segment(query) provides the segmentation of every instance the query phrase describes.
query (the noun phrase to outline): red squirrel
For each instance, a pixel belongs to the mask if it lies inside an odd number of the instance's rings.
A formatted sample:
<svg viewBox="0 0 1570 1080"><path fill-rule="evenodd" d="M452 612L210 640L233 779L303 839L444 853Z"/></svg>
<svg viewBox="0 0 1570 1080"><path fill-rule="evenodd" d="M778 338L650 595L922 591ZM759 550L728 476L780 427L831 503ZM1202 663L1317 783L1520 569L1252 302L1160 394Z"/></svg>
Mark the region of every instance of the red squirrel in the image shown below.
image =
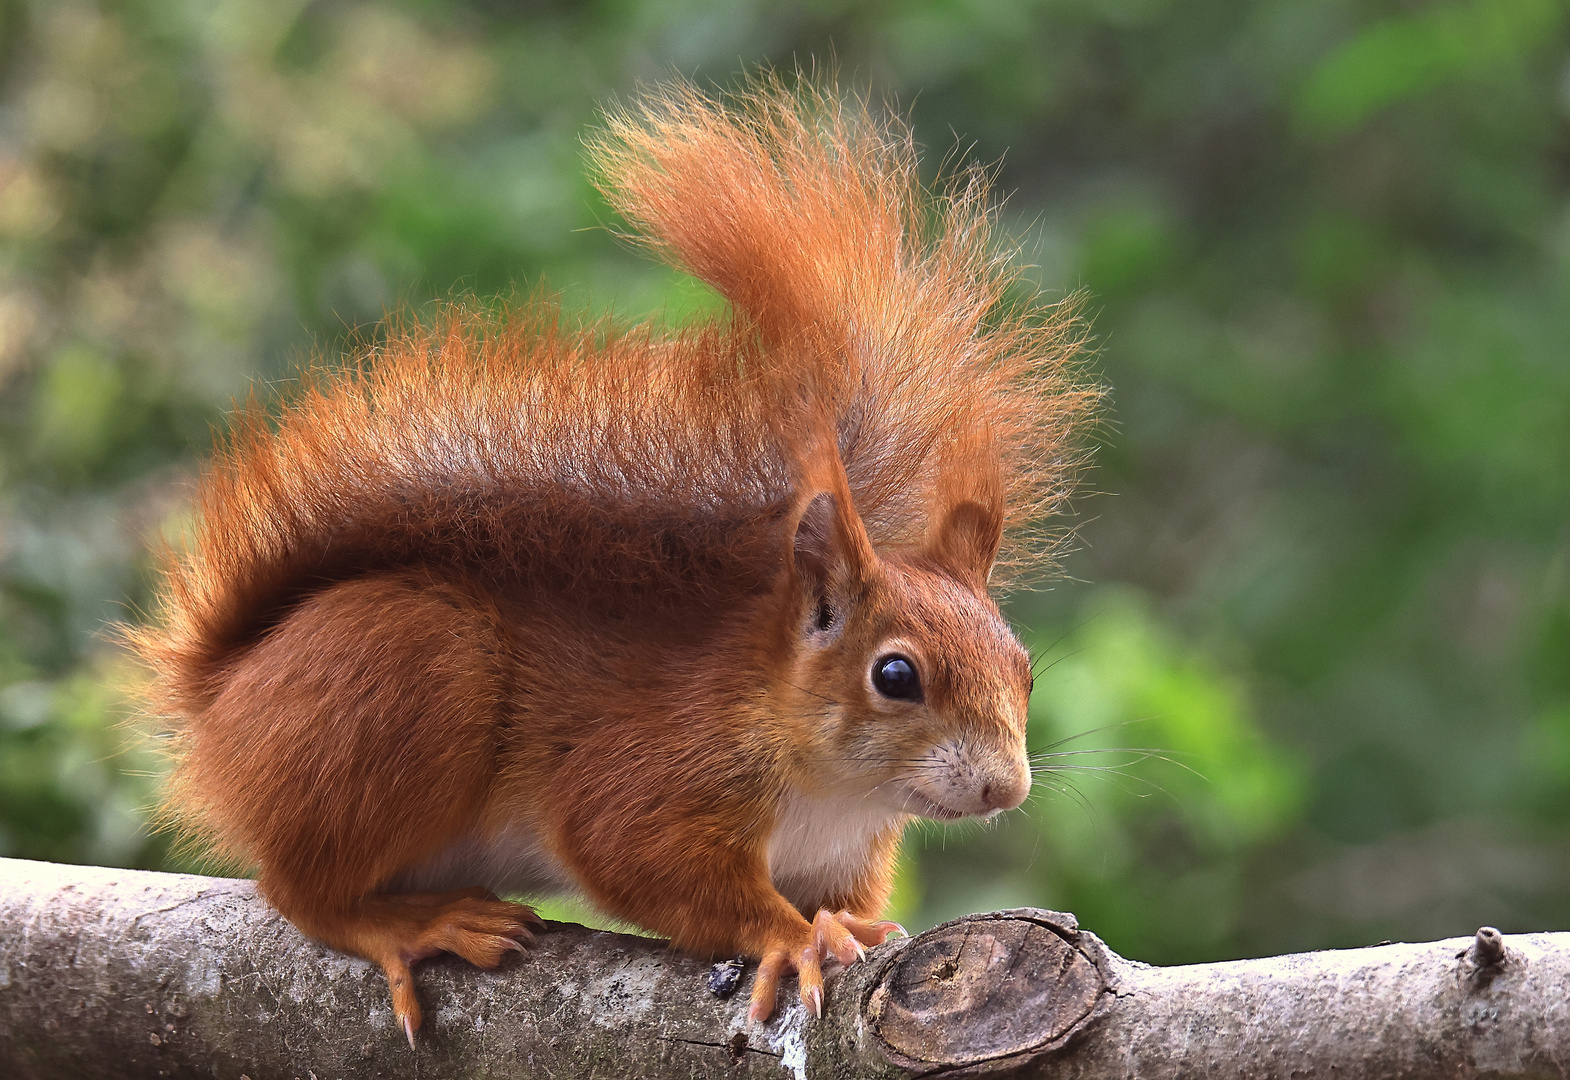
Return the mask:
<svg viewBox="0 0 1570 1080"><path fill-rule="evenodd" d="M821 1016L824 961L854 962L894 928L882 920L902 829L914 816L946 821L1016 808L1031 786L1024 742L1031 662L990 596L995 566L1019 569L1052 556L1030 529L1065 498L1076 463L1076 432L1096 393L1075 375L1073 321L1060 309L1004 301L1013 274L994 246L985 175L973 169L934 191L918 182L914 143L902 123L821 90L763 81L724 101L679 83L615 113L588 145L598 184L644 245L721 294L729 309L678 328L570 325L550 302L532 300L489 315L458 304L430 323L400 322L348 370L315 369L280 412L248 406L200 479L191 538L165 553L159 618L127 634L153 670L152 710L174 721L173 813L218 853L256 869L262 894L306 935L381 965L410 1046L421 1017L410 966L443 951L490 969L541 925L529 907L496 898L568 890L687 951L758 959L748 1019L770 1016L782 976L797 975L801 1001Z"/></svg>

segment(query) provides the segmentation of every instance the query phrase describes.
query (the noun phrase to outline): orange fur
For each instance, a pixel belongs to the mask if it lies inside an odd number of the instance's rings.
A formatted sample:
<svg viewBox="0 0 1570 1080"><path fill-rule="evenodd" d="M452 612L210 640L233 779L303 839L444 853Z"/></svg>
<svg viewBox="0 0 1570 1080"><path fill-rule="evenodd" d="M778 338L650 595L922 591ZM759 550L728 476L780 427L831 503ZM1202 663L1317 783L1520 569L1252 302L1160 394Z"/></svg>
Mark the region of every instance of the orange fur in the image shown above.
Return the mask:
<svg viewBox="0 0 1570 1080"><path fill-rule="evenodd" d="M979 172L936 195L920 189L909 134L827 94L761 82L727 106L681 84L614 116L590 149L606 194L658 254L709 283L733 305L730 314L674 332L606 325L571 331L544 301L491 317L453 305L435 326L398 325L350 371L316 371L275 421L253 403L203 476L190 545L167 555L160 621L126 634L156 673L154 709L177 719L180 749L169 802L218 851L258 867L264 893L308 934L384 964L407 1031L420 1022L408 965L444 949L489 967L529 931L529 909L485 897L485 889L568 887L685 949L762 957L752 1014L766 1016L780 975L798 970L803 1000L822 1005L821 961L880 939L899 831L912 812L941 818L995 812L1024 798L1023 736L1029 665L987 593L995 561L1021 571L1052 557L1030 530L1061 503L1073 479L1075 427L1096 396L1072 378L1068 316L1004 304L1010 273L990 242L992 218ZM920 699L889 697L875 674L894 655L918 672Z"/></svg>

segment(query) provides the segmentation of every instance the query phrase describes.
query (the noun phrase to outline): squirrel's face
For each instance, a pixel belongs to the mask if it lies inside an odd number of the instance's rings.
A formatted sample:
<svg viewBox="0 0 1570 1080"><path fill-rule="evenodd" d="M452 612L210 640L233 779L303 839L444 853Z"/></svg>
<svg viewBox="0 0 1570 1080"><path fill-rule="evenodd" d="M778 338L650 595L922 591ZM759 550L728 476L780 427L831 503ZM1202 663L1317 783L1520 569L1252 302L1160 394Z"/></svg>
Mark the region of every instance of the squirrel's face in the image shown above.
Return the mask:
<svg viewBox="0 0 1570 1080"><path fill-rule="evenodd" d="M792 680L799 715L809 727L821 780L847 790L863 790L865 797L894 810L940 820L989 815L1018 806L1030 791L1030 773L1024 742L1032 675L1028 655L985 592L985 576L964 576L929 549L890 559L878 559L868 545L843 566L805 562L800 595L804 607ZM797 564L803 566L801 538L798 534Z"/></svg>

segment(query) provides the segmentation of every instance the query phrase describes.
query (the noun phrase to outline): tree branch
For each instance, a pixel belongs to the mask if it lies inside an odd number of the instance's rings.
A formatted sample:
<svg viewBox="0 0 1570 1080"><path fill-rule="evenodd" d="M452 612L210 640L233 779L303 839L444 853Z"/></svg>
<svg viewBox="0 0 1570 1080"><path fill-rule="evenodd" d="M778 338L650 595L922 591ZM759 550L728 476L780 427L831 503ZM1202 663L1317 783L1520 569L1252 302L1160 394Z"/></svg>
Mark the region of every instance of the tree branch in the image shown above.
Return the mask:
<svg viewBox="0 0 1570 1080"><path fill-rule="evenodd" d="M907 1077L915 1075L1079 1077L1563 1077L1570 1068L1570 933L1479 937L1163 969L1118 958L1066 915L1027 909L973 916L883 947L830 981L828 1016L811 1022L791 995L773 1021L749 1033L744 1022L747 981L723 1002L706 990L710 964L671 953L659 942L555 923L526 956L493 973L441 958L416 969L427 1020L412 1054L393 1023L387 987L379 968L317 946L276 915L246 881L0 860L0 1075L19 1078L170 1076L239 1078L439 1077Z"/></svg>

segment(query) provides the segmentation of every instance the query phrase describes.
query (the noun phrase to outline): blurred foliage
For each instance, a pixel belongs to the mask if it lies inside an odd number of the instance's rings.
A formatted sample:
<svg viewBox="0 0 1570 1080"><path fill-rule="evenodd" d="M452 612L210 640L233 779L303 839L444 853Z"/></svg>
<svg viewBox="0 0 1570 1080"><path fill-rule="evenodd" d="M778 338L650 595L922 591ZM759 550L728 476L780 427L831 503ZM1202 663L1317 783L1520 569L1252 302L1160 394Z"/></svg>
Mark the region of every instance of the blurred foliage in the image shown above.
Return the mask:
<svg viewBox="0 0 1570 1080"><path fill-rule="evenodd" d="M1031 724L1044 775L1033 802L993 825L913 831L896 906L916 926L981 906L1067 907L1126 954L1161 962L1469 932L1484 921L1509 930L1570 928L1570 46L1564 7L1553 0L913 0L903 3L665 0L508 4L485 0L0 0L0 852L38 858L169 866L165 844L143 827L159 764L122 726L126 665L102 630L148 601L147 539L179 526L185 484L234 396L285 378L314 350L333 355L395 305L550 284L574 307L676 316L713 301L614 242L610 214L584 179L578 140L602 104L675 70L726 86L743 63L820 64L908 107L930 156L997 161L1006 220L1048 298L1083 286L1093 300L1099 369L1114 391L1067 581L1009 602L1042 662Z"/></svg>

